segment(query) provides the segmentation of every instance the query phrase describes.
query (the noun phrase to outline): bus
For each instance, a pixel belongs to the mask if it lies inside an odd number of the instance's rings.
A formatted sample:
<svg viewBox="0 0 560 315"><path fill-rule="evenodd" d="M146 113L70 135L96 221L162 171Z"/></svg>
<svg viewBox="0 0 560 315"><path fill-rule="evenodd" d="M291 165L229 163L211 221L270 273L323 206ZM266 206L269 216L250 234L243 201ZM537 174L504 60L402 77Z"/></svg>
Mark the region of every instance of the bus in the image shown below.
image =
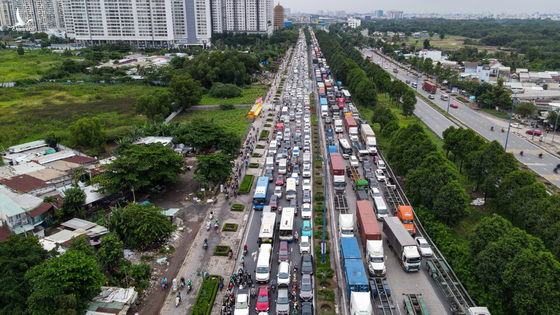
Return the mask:
<svg viewBox="0 0 560 315"><path fill-rule="evenodd" d="M294 217L295 213L295 209L292 207L287 207L282 209L282 213L281 218L279 230L279 239L285 241L292 242L293 240Z"/></svg>
<svg viewBox="0 0 560 315"><path fill-rule="evenodd" d="M267 198L269 179L268 177L259 177L256 186L253 199L253 208L256 210L262 210L264 206L265 206L267 202Z"/></svg>
<svg viewBox="0 0 560 315"><path fill-rule="evenodd" d="M272 244L274 240L274 235L276 220L276 213L269 212L271 213L264 213L262 217L260 230L259 231L258 241L259 247L263 243L268 243Z"/></svg>
<svg viewBox="0 0 560 315"><path fill-rule="evenodd" d="M297 197L296 184L296 179L291 177L286 180L286 200L289 200L294 199Z"/></svg>
<svg viewBox="0 0 560 315"><path fill-rule="evenodd" d="M346 103L350 103L352 99L351 100L351 96L348 90L343 90L343 95Z"/></svg>
<svg viewBox="0 0 560 315"><path fill-rule="evenodd" d="M347 139L340 139L339 142L340 152L342 155L344 159L349 159L350 155L354 154L353 153L352 147L350 145Z"/></svg>

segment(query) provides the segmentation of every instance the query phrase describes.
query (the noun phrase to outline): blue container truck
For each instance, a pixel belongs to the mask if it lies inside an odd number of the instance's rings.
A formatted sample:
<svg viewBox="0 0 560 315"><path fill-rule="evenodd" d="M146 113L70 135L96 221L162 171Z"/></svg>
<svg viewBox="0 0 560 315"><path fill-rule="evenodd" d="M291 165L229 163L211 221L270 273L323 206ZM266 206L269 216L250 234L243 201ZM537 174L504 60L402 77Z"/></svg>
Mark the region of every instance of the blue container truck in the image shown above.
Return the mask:
<svg viewBox="0 0 560 315"><path fill-rule="evenodd" d="M346 284L347 292L348 297L350 297L352 292L369 292L369 286L368 279L363 263L361 259L346 259L344 268Z"/></svg>
<svg viewBox="0 0 560 315"><path fill-rule="evenodd" d="M326 128L326 136L327 140L334 140L333 128L332 130L332 128L328 128L327 130Z"/></svg>
<svg viewBox="0 0 560 315"><path fill-rule="evenodd" d="M340 247L341 255L343 260L350 259L360 259L361 261L361 254L357 239L354 237L345 237L340 239Z"/></svg>
<svg viewBox="0 0 560 315"><path fill-rule="evenodd" d="M326 98L321 97L320 100L320 105L323 106L323 105L328 106L328 102Z"/></svg>
<svg viewBox="0 0 560 315"><path fill-rule="evenodd" d="M328 146L328 151L329 155L332 153L338 153L338 147L336 146Z"/></svg>

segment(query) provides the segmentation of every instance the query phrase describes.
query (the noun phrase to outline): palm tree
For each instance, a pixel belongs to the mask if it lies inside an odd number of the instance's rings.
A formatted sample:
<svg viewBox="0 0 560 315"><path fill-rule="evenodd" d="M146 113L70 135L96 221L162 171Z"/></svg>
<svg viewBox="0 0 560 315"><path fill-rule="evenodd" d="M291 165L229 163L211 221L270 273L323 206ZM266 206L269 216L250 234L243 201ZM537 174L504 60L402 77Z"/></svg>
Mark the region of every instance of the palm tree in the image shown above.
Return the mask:
<svg viewBox="0 0 560 315"><path fill-rule="evenodd" d="M58 200L55 196L45 196L43 200L44 203L58 204L59 201Z"/></svg>

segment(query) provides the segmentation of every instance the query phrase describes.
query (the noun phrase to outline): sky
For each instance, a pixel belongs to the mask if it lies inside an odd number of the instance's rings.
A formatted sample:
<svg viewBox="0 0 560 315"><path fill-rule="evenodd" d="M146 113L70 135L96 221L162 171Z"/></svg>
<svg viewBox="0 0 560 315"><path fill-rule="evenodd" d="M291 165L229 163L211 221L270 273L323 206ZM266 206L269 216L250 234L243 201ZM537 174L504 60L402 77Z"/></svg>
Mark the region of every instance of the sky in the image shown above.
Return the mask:
<svg viewBox="0 0 560 315"><path fill-rule="evenodd" d="M296 12L315 13L319 10L339 11L343 10L349 13L368 13L377 10L382 10L386 11L393 10L402 11L405 13L480 13L484 11L489 11L492 13L499 13L514 14L525 13L532 14L536 12L543 13L560 13L560 0L542 0L535 2L524 0L472 0L468 1L446 0L401 0L379 1L349 0L274 0L275 4L279 3L286 8L290 8L292 13Z"/></svg>

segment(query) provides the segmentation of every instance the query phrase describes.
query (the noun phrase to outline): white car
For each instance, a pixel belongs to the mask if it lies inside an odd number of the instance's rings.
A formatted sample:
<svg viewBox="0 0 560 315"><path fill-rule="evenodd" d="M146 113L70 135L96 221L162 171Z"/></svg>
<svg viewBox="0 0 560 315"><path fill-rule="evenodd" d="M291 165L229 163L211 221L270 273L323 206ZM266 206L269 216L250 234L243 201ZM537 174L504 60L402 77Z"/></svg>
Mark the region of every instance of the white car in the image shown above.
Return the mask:
<svg viewBox="0 0 560 315"><path fill-rule="evenodd" d="M277 199L281 199L282 195L283 195L282 186L276 186L274 190L274 194L279 198Z"/></svg>
<svg viewBox="0 0 560 315"><path fill-rule="evenodd" d="M301 208L301 215L303 219L310 219L312 216L312 211L311 204L309 203L304 203Z"/></svg>
<svg viewBox="0 0 560 315"><path fill-rule="evenodd" d="M282 132L278 132L277 135L276 139L278 140L282 140L283 139L283 135Z"/></svg>
<svg viewBox="0 0 560 315"><path fill-rule="evenodd" d="M357 158L355 157L357 156L352 155L352 157L351 155L349 159L350 161L350 165L356 167L360 166L359 165L359 162Z"/></svg>
<svg viewBox="0 0 560 315"><path fill-rule="evenodd" d="M297 186L298 184L299 186L299 178L300 178L299 174L294 172L294 174L293 172L290 176L290 178L294 178Z"/></svg>
<svg viewBox="0 0 560 315"><path fill-rule="evenodd" d="M281 262L279 265L278 269L278 273L277 282L278 287L284 286L288 287L290 284L290 267L289 262Z"/></svg>
<svg viewBox="0 0 560 315"><path fill-rule="evenodd" d="M418 248L420 252L420 254L424 257L431 257L433 256L433 252L430 246L426 240L422 237L417 237L415 238L417 245L418 243Z"/></svg>
<svg viewBox="0 0 560 315"><path fill-rule="evenodd" d="M309 253L310 253L310 240L308 236L302 236L301 235L299 244L300 250L300 254Z"/></svg>
<svg viewBox="0 0 560 315"><path fill-rule="evenodd" d="M304 179L302 185L302 190L310 190L311 192L311 180L309 179Z"/></svg>
<svg viewBox="0 0 560 315"><path fill-rule="evenodd" d="M379 181L385 181L386 178L383 171L379 169L378 168L375 172L375 176L378 182ZM275 192L276 194L276 189Z"/></svg>
<svg viewBox="0 0 560 315"><path fill-rule="evenodd" d="M243 291L243 293L238 292L236 299L234 315L248 315L249 313L249 307L250 301L249 296L246 292L248 291Z"/></svg>
<svg viewBox="0 0 560 315"><path fill-rule="evenodd" d="M312 177L311 176L311 168L309 164L303 166L303 177L306 178Z"/></svg>
<svg viewBox="0 0 560 315"><path fill-rule="evenodd" d="M298 156L300 155L300 151L298 146L296 146L294 147L292 152L293 156Z"/></svg>

